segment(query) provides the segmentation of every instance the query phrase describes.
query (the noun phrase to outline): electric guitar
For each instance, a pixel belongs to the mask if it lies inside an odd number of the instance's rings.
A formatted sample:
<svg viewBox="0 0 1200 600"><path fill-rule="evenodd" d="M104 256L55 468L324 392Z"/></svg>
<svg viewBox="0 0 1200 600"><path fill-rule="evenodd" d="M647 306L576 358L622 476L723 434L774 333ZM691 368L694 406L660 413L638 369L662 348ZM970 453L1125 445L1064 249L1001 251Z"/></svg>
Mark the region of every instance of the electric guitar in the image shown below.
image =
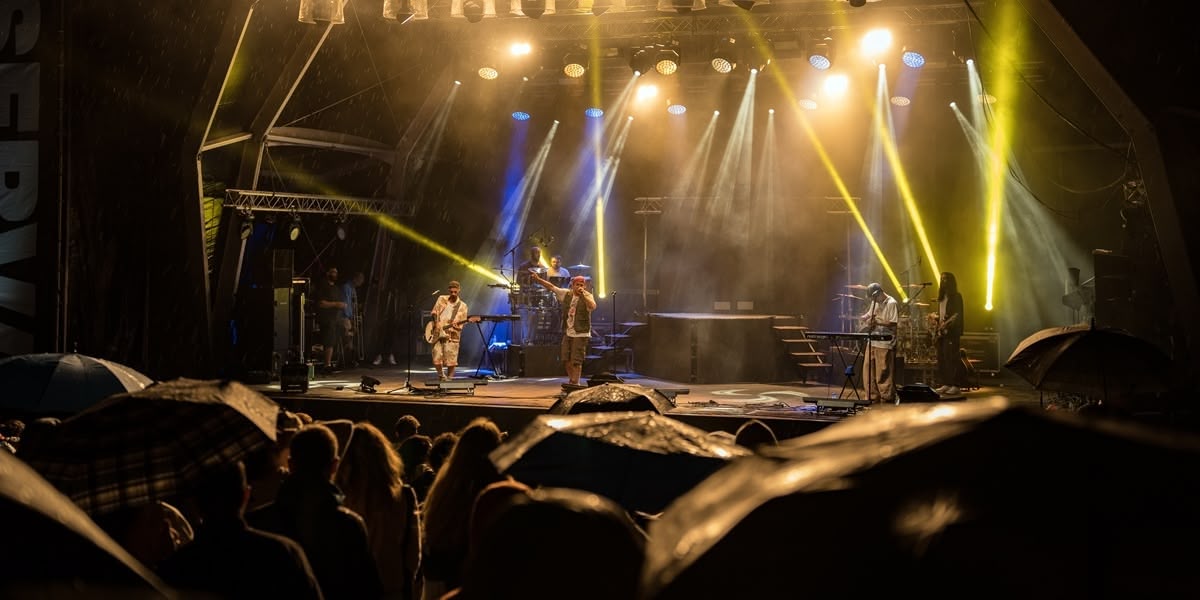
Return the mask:
<svg viewBox="0 0 1200 600"><path fill-rule="evenodd" d="M480 317L468 317L468 318L439 325L437 320L431 320L426 325L424 336L425 341L430 344L433 344L447 340L450 336L450 329L457 326L460 326L468 322L478 322Z"/></svg>
<svg viewBox="0 0 1200 600"><path fill-rule="evenodd" d="M947 333L951 324L953 324L957 319L959 315L955 314L943 321L937 318L937 314L932 314L933 317L932 338L935 343L940 341Z"/></svg>

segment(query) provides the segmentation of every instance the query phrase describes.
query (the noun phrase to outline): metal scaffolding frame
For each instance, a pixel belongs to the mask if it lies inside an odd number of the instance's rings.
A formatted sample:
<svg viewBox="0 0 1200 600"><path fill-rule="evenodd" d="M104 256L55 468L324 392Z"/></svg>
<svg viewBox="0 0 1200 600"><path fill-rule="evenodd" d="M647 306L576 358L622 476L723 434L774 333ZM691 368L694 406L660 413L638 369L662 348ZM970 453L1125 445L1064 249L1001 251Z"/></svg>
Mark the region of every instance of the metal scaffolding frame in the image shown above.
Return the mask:
<svg viewBox="0 0 1200 600"><path fill-rule="evenodd" d="M388 198L368 198L348 196L338 196L238 189L226 189L225 208L246 212L267 212L319 214L327 214L344 216L353 215L364 215L371 216L386 215L399 218L412 217L415 213L415 207L411 201Z"/></svg>

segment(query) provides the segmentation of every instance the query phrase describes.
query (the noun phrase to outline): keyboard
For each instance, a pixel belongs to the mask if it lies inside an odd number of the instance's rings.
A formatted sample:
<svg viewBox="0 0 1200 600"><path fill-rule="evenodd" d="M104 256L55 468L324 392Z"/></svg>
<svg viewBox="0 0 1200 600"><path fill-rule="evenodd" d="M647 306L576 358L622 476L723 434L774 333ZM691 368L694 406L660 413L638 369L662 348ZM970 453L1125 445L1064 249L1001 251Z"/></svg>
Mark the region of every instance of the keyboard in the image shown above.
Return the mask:
<svg viewBox="0 0 1200 600"><path fill-rule="evenodd" d="M854 340L887 341L892 340L894 335L885 333L869 333L847 332L817 331L809 331L805 333L807 338L824 340L850 339Z"/></svg>

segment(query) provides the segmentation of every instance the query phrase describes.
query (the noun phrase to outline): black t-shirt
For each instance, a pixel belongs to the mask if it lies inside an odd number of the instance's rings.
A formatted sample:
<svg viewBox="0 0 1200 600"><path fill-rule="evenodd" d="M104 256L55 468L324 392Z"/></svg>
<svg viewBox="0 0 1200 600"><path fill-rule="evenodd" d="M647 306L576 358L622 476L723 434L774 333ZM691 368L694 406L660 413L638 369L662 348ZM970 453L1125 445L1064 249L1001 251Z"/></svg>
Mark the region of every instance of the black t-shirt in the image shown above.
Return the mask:
<svg viewBox="0 0 1200 600"><path fill-rule="evenodd" d="M336 283L330 283L327 281L322 281L318 291L318 299L317 310L319 318L324 322L338 319L342 310L339 306L321 307L321 301L339 303L344 301L340 288Z"/></svg>

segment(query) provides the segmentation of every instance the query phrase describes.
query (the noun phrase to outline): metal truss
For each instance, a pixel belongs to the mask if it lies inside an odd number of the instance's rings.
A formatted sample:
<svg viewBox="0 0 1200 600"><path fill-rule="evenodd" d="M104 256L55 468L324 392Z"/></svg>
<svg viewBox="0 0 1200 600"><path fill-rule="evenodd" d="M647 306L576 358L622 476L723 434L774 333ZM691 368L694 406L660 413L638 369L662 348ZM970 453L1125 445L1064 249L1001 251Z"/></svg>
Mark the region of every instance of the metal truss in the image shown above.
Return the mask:
<svg viewBox="0 0 1200 600"><path fill-rule="evenodd" d="M415 207L411 201L388 198L366 198L346 196L334 196L237 189L227 189L225 208L248 212L273 212L342 215L365 215L369 216L386 215L394 217L412 217L415 213Z"/></svg>

